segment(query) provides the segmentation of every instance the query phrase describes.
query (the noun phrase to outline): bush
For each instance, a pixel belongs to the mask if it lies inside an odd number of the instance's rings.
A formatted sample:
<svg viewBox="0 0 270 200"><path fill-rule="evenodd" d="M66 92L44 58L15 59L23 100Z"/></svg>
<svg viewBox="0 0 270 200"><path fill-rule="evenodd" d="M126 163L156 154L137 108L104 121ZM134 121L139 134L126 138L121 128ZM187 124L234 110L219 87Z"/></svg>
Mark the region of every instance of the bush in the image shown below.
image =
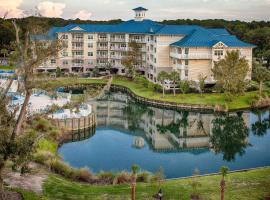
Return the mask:
<svg viewBox="0 0 270 200"><path fill-rule="evenodd" d="M129 173L125 172L121 172L117 174L114 179L113 184L116 185L114 184L119 184L130 183L131 179L131 175Z"/></svg>
<svg viewBox="0 0 270 200"><path fill-rule="evenodd" d="M98 174L98 178L101 183L110 184L112 184L114 180L115 176L112 172L106 172L102 171Z"/></svg>
<svg viewBox="0 0 270 200"><path fill-rule="evenodd" d="M61 161L57 159L53 159L50 163L50 167L51 171L59 174L67 178L74 178L74 175L75 173L70 166Z"/></svg>
<svg viewBox="0 0 270 200"><path fill-rule="evenodd" d="M47 132L50 128L51 130L51 122L43 118L41 118L35 122L34 125L34 129L38 131L45 132Z"/></svg>
<svg viewBox="0 0 270 200"><path fill-rule="evenodd" d="M150 181L151 175L149 172L142 172L137 175L137 180L136 178L137 182L146 182L146 183Z"/></svg>
<svg viewBox="0 0 270 200"><path fill-rule="evenodd" d="M38 151L47 151L55 155L57 154L58 144L55 142L47 139L43 139L39 141L38 146Z"/></svg>
<svg viewBox="0 0 270 200"><path fill-rule="evenodd" d="M45 151L40 151L36 153L33 156L33 160L38 163L41 164L45 164L47 165L50 160L54 158L54 156L51 152Z"/></svg>
<svg viewBox="0 0 270 200"><path fill-rule="evenodd" d="M94 178L94 176L90 171L88 168L82 168L80 169L74 170L74 177L73 177L74 179L79 181L91 183Z"/></svg>
<svg viewBox="0 0 270 200"><path fill-rule="evenodd" d="M154 84L154 91L156 92L160 92L161 93L163 91L162 86L158 84Z"/></svg>

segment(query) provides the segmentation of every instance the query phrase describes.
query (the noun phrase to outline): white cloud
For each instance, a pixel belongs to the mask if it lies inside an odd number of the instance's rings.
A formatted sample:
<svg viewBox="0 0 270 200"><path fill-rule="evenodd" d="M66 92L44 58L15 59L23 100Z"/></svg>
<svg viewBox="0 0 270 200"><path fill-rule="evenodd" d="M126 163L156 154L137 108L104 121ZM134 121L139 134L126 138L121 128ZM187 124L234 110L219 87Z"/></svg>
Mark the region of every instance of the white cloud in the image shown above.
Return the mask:
<svg viewBox="0 0 270 200"><path fill-rule="evenodd" d="M23 0L0 0L0 17L3 17L6 12L8 12L7 18L16 18L23 17L23 15L24 11L18 8L21 4Z"/></svg>
<svg viewBox="0 0 270 200"><path fill-rule="evenodd" d="M61 17L63 13L63 11L66 6L66 4L64 3L57 3L49 1L46 1L39 3L37 7L41 15L42 15L46 17Z"/></svg>
<svg viewBox="0 0 270 200"><path fill-rule="evenodd" d="M92 13L90 12L85 11L87 10L81 10L74 15L73 16L72 18L77 19L78 18L82 20L89 20L92 15Z"/></svg>

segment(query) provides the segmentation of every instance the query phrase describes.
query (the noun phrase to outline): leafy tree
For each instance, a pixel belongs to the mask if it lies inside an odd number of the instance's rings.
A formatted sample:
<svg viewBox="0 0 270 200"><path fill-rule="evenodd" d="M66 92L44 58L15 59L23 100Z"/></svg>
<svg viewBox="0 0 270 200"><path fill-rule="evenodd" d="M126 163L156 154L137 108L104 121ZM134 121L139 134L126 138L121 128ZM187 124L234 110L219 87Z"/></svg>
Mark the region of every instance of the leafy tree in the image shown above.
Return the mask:
<svg viewBox="0 0 270 200"><path fill-rule="evenodd" d="M19 91L25 93L25 99L20 109L15 107L12 111L7 111L6 106L8 104L5 92L2 95L0 106L0 127L1 133L0 146L0 179L1 191L3 188L3 182L2 173L7 161L12 160L22 165L25 170L25 164L29 154L34 147L35 143L42 135L38 135L32 131L27 131L25 124L26 123L27 109L34 84L34 69L51 57L57 54L61 47L59 41L52 42L48 44L43 41L30 40L30 34L37 34L41 30L33 22L29 24L27 30L24 35L20 35L21 30L17 25L16 21L14 19L12 22L15 30L16 40L13 47L14 51L12 55L13 62L17 69L15 74L20 77L19 82L21 86Z"/></svg>
<svg viewBox="0 0 270 200"><path fill-rule="evenodd" d="M201 73L199 76L199 90L201 94L202 95L204 91L205 83L206 78L207 80L207 76L203 76Z"/></svg>
<svg viewBox="0 0 270 200"><path fill-rule="evenodd" d="M221 200L224 200L225 186L226 185L225 182L225 178L227 175L228 174L229 168L225 166L223 166L223 168L222 166L220 170L222 177L222 179L220 183L221 191Z"/></svg>
<svg viewBox="0 0 270 200"><path fill-rule="evenodd" d="M180 80L179 83L179 87L180 91L184 94L186 94L190 88L190 81L186 80Z"/></svg>
<svg viewBox="0 0 270 200"><path fill-rule="evenodd" d="M175 87L177 83L180 79L180 74L176 71L174 71L169 74L169 79L172 81L173 85L173 93L175 97Z"/></svg>
<svg viewBox="0 0 270 200"><path fill-rule="evenodd" d="M259 94L261 98L262 92L263 84L265 81L269 81L270 79L270 74L269 70L264 67L260 65L254 65L252 75L253 80L257 81L259 84Z"/></svg>
<svg viewBox="0 0 270 200"><path fill-rule="evenodd" d="M60 67L57 67L56 70L56 77L60 77L61 75L61 71Z"/></svg>
<svg viewBox="0 0 270 200"><path fill-rule="evenodd" d="M223 155L223 159L227 161L234 161L235 159L236 154L239 154L240 156L244 155L245 151L245 147L246 148L251 145L247 142L247 138L249 134L247 125L246 124L243 118L240 113L237 115L221 114L216 117L212 122L213 125L212 132L210 139L211 148L213 149L215 153L222 153Z"/></svg>
<svg viewBox="0 0 270 200"><path fill-rule="evenodd" d="M244 57L240 57L240 53L237 49L237 51L227 51L225 58L218 61L214 63L214 67L212 70L214 77L214 78L217 82L217 86L221 88L226 93L229 98L230 100L232 96L233 95L237 95L240 93L244 93L245 90L247 86L246 79L249 70L249 66L248 62Z"/></svg>
<svg viewBox="0 0 270 200"><path fill-rule="evenodd" d="M137 73L137 66L141 67L142 65L142 55L141 48L139 44L133 41L129 43L129 49L126 56L122 58L122 64L125 66L127 75L133 79L136 77Z"/></svg>
<svg viewBox="0 0 270 200"><path fill-rule="evenodd" d="M165 96L165 79L166 81L169 77L169 74L167 72L163 71L161 71L158 75L157 80L162 84L163 92L163 99Z"/></svg>

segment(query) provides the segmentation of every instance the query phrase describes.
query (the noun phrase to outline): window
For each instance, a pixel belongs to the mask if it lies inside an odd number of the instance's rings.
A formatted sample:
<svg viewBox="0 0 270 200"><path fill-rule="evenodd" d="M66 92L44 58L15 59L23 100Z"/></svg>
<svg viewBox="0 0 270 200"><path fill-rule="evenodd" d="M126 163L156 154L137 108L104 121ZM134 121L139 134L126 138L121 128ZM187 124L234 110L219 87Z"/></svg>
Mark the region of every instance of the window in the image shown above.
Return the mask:
<svg viewBox="0 0 270 200"><path fill-rule="evenodd" d="M176 59L173 59L173 64L176 64Z"/></svg>
<svg viewBox="0 0 270 200"><path fill-rule="evenodd" d="M182 54L182 49L181 48L177 48L177 50L178 54Z"/></svg>
<svg viewBox="0 0 270 200"><path fill-rule="evenodd" d="M185 48L185 54L189 54L189 48Z"/></svg>
<svg viewBox="0 0 270 200"><path fill-rule="evenodd" d="M94 36L92 35L88 35L88 39L91 40L95 39L94 38Z"/></svg>
<svg viewBox="0 0 270 200"><path fill-rule="evenodd" d="M186 69L185 72L185 76L187 79L188 75L188 69Z"/></svg>
<svg viewBox="0 0 270 200"><path fill-rule="evenodd" d="M156 63L156 58L154 58L154 63Z"/></svg>
<svg viewBox="0 0 270 200"><path fill-rule="evenodd" d="M64 34L63 36L62 34L62 39L67 40L68 39L68 35Z"/></svg>
<svg viewBox="0 0 270 200"><path fill-rule="evenodd" d="M74 56L82 56L83 55L83 51L73 51L72 54Z"/></svg>
<svg viewBox="0 0 270 200"><path fill-rule="evenodd" d="M223 50L215 50L214 53L215 56L223 56Z"/></svg>
<svg viewBox="0 0 270 200"><path fill-rule="evenodd" d="M185 60L185 65L188 66L189 64L189 60Z"/></svg>
<svg viewBox="0 0 270 200"><path fill-rule="evenodd" d="M51 59L51 64L56 64L56 60L55 59Z"/></svg>
<svg viewBox="0 0 270 200"><path fill-rule="evenodd" d="M88 52L88 56L93 56L93 52Z"/></svg>
<svg viewBox="0 0 270 200"><path fill-rule="evenodd" d="M63 65L68 65L68 61L67 60L63 60Z"/></svg>
<svg viewBox="0 0 270 200"><path fill-rule="evenodd" d="M93 48L93 43L88 43L88 48Z"/></svg>
<svg viewBox="0 0 270 200"><path fill-rule="evenodd" d="M65 57L69 56L68 55L68 52L64 52L61 54Z"/></svg>

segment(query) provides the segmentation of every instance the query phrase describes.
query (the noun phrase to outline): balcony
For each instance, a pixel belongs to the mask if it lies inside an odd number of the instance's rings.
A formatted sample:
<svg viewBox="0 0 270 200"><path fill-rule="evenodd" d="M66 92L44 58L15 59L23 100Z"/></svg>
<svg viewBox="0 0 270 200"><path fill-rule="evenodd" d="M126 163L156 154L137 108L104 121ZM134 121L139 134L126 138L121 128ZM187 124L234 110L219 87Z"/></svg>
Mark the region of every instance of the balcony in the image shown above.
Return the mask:
<svg viewBox="0 0 270 200"><path fill-rule="evenodd" d="M72 50L83 50L85 48L82 46L72 46Z"/></svg>
<svg viewBox="0 0 270 200"><path fill-rule="evenodd" d="M212 59L212 54L206 53L198 53L184 54L180 54L173 52L171 52L170 55L171 57L179 59Z"/></svg>
<svg viewBox="0 0 270 200"><path fill-rule="evenodd" d="M113 59L121 59L125 56L117 55L110 55L110 58Z"/></svg>
<svg viewBox="0 0 270 200"><path fill-rule="evenodd" d="M84 55L72 55L72 58L77 59L83 59L84 57Z"/></svg>
<svg viewBox="0 0 270 200"><path fill-rule="evenodd" d="M97 46L97 50L108 50L108 46Z"/></svg>
<svg viewBox="0 0 270 200"><path fill-rule="evenodd" d="M111 38L111 40L109 41L114 42L119 42L122 43L120 42L125 43L126 42L125 38Z"/></svg>
<svg viewBox="0 0 270 200"><path fill-rule="evenodd" d="M126 47L110 47L110 50L115 51L128 51L128 48Z"/></svg>
<svg viewBox="0 0 270 200"><path fill-rule="evenodd" d="M85 40L82 38L72 38L72 42L83 42Z"/></svg>
<svg viewBox="0 0 270 200"><path fill-rule="evenodd" d="M108 38L98 38L98 42L108 42Z"/></svg>
<svg viewBox="0 0 270 200"><path fill-rule="evenodd" d="M146 40L144 39L135 39L131 38L130 40L129 38L129 42L143 43L146 43Z"/></svg>
<svg viewBox="0 0 270 200"><path fill-rule="evenodd" d="M104 58L102 59L108 59L108 55L105 55L97 54L97 58L102 58L100 59Z"/></svg>
<svg viewBox="0 0 270 200"><path fill-rule="evenodd" d="M177 70L184 70L185 68L185 66L181 64L177 64L176 67Z"/></svg>

